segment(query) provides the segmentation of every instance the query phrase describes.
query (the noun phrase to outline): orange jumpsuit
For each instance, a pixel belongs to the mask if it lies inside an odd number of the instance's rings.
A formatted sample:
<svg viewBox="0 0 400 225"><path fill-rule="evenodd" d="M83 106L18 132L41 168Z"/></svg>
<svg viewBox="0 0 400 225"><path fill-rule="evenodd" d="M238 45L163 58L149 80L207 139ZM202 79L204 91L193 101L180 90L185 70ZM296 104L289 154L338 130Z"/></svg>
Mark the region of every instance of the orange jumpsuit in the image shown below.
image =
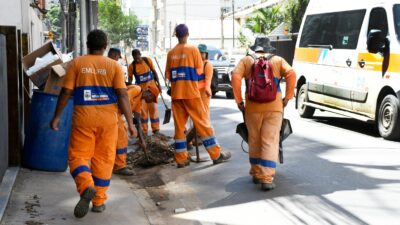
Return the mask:
<svg viewBox="0 0 400 225"><path fill-rule="evenodd" d="M173 49L168 52L166 67L166 74L171 83L172 110L173 114L175 130L175 159L178 164L184 164L188 157L185 129L188 117L190 116L199 135L212 160L219 159L221 148L217 141L206 110L200 97L200 92L198 86L199 74L202 74L203 70L203 62L199 50L194 46L186 44L178 44Z"/></svg>
<svg viewBox="0 0 400 225"><path fill-rule="evenodd" d="M91 186L96 188L96 195L92 201L94 205L102 205L107 198L106 191L109 187L115 158L115 152L117 141L117 130L118 114L117 97L114 90L117 89L126 88L122 68L113 60L103 56L95 55L87 55L76 58L72 61L65 77L64 83L63 87L69 89L73 90L74 107L71 136L70 135L69 154L68 162L71 174L75 180L78 192L82 194L85 189Z"/></svg>
<svg viewBox="0 0 400 225"><path fill-rule="evenodd" d="M201 98L204 106L207 112L208 116L210 116L209 113L209 108L211 96L208 96L206 93L207 88L208 90L211 94L211 83L213 75L213 65L207 60L205 60L204 63L204 73L198 78L200 79L198 85L200 92Z"/></svg>
<svg viewBox="0 0 400 225"><path fill-rule="evenodd" d="M282 95L279 83L282 76L286 81L286 86L285 99L291 99L294 95L294 88L296 79L296 75L291 66L282 58L278 56L274 56L271 60L273 71L275 78L275 83L278 88L276 99L274 101L266 103L260 103L249 101L246 95L245 108L245 117L248 130L249 152L249 158L251 166L250 173L253 177L257 178L261 183L272 183L276 172L276 163L278 159L279 143L279 134L282 122L283 112ZM233 71L232 84L236 102L239 103L243 101L242 98L241 86L243 78L249 78L251 74L251 70L254 60L251 56L246 56L241 60Z"/></svg>
<svg viewBox="0 0 400 225"><path fill-rule="evenodd" d="M122 113L118 118L118 137L116 155L114 166L114 170L116 170L121 169L126 167L126 156L128 144L128 138L127 129L125 125L125 122L123 118L123 117ZM135 85L132 85L128 86L128 96L132 112L135 112L140 114L141 108L141 89L139 86Z"/></svg>
<svg viewBox="0 0 400 225"><path fill-rule="evenodd" d="M128 68L128 76L131 77L135 76L135 83L141 87L144 91L150 85L156 85L154 78L153 70L155 71L153 63L151 59L147 57L150 67L146 63L143 59L140 64L136 64L136 75L133 74L133 64L130 64ZM148 131L148 123L150 118L152 131L154 132L159 131L160 127L157 103L147 103L142 99L142 105L141 118L142 128L145 135Z"/></svg>

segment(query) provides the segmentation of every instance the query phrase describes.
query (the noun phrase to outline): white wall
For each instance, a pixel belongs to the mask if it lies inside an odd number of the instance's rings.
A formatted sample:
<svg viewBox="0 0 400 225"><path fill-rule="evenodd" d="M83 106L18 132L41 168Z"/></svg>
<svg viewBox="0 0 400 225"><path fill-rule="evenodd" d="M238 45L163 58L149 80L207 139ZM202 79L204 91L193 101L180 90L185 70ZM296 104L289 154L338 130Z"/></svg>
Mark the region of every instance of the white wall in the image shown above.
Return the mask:
<svg viewBox="0 0 400 225"><path fill-rule="evenodd" d="M21 0L0 0L0 25L5 26L15 26L19 29L21 29L22 25L21 6Z"/></svg>

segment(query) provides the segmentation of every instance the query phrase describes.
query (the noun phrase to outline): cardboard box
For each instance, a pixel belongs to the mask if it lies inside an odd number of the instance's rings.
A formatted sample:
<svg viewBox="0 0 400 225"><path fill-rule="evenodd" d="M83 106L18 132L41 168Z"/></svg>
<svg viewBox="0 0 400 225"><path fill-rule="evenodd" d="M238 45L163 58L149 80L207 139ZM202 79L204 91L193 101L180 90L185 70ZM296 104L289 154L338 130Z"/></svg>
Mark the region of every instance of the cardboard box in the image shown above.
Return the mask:
<svg viewBox="0 0 400 225"><path fill-rule="evenodd" d="M50 73L47 80L44 90L45 93L56 94L54 95L59 95L62 88L63 83L65 74L66 74L66 65L64 64L57 64L59 65L52 66L51 69Z"/></svg>
<svg viewBox="0 0 400 225"><path fill-rule="evenodd" d="M22 62L25 73L28 75L31 80L35 85L35 86L39 87L43 86L46 82L48 75L49 77L50 71L52 66L62 63L61 54L56 48L52 42L47 42L42 46L29 54L23 57ZM55 60L43 65L42 67L37 67L41 69L39 69L31 74L26 73L35 63L37 59L42 57L49 53L50 52L56 56L54 58Z"/></svg>

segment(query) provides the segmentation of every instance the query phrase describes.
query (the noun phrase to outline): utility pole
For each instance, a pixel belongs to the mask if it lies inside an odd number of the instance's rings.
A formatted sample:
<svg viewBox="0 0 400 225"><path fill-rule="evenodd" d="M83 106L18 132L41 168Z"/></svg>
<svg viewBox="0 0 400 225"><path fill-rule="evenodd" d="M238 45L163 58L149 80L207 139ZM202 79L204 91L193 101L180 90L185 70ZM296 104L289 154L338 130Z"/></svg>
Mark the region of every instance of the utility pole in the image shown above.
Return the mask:
<svg viewBox="0 0 400 225"><path fill-rule="evenodd" d="M233 23L233 48L235 48L235 11L234 4L234 0L232 0L232 7Z"/></svg>
<svg viewBox="0 0 400 225"><path fill-rule="evenodd" d="M81 55L83 55L87 54L86 38L88 33L87 30L87 9L86 0L80 0L80 39L81 51Z"/></svg>
<svg viewBox="0 0 400 225"><path fill-rule="evenodd" d="M153 53L155 56L156 52L156 50L158 38L157 32L158 33L157 27L158 19L158 13L157 4L157 0L154 0L152 1L154 9L154 14L153 31Z"/></svg>
<svg viewBox="0 0 400 225"><path fill-rule="evenodd" d="M224 16L225 8L223 7L221 7L221 17L220 15L221 23L221 48L224 49Z"/></svg>
<svg viewBox="0 0 400 225"><path fill-rule="evenodd" d="M169 25L169 49L173 48L172 47L172 23L170 20Z"/></svg>

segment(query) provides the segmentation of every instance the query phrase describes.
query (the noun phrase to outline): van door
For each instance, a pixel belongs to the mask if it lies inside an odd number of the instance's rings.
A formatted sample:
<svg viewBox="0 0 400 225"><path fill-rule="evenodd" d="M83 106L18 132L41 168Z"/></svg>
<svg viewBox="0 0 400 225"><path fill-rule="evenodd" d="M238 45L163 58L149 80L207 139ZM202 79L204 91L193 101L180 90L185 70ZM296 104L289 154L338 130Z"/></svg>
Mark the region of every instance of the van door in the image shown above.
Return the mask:
<svg viewBox="0 0 400 225"><path fill-rule="evenodd" d="M366 9L359 9L361 10L344 11L311 15L307 16L300 41L300 47L304 47L318 49L318 56L313 69L308 70L316 72L312 79L308 79L308 96L309 100L345 110L352 110L351 91L354 73L358 67L356 66L357 56L356 50L361 27L365 16Z"/></svg>
<svg viewBox="0 0 400 225"><path fill-rule="evenodd" d="M372 54L367 51L367 37L369 32L374 29L378 29L382 31L386 37L389 35L388 22L386 10L382 7L376 7L371 10L369 14L368 24L360 37L360 43L358 47L358 53L359 51L357 62L358 70L357 75L353 81L353 90L352 94L353 110L361 114L374 118L376 109L376 101L379 93L383 85L382 65L384 58L381 54Z"/></svg>

